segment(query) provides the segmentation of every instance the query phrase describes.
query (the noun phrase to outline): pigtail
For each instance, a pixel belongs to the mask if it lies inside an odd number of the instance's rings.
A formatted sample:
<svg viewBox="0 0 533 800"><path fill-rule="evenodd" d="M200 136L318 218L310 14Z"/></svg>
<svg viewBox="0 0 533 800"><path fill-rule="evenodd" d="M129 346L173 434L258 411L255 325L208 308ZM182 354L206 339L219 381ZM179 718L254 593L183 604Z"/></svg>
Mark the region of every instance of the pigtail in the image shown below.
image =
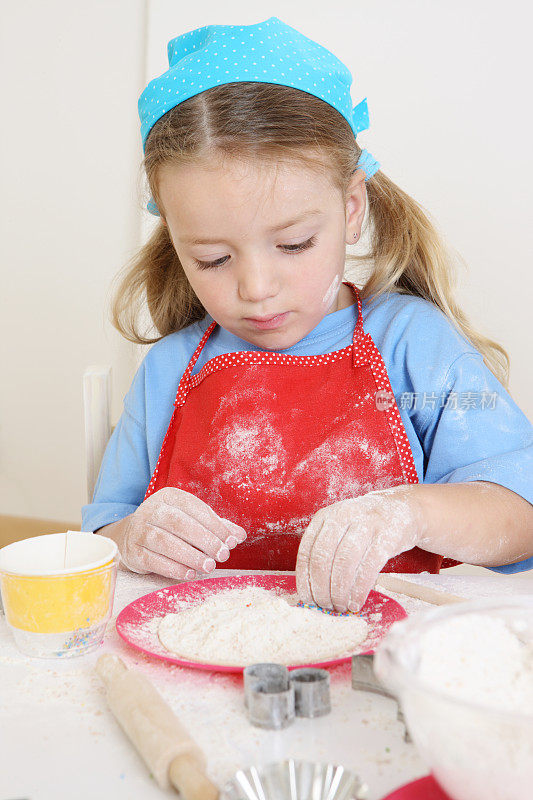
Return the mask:
<svg viewBox="0 0 533 800"><path fill-rule="evenodd" d="M476 331L455 300L456 276L456 259L461 260L457 253L453 255L423 208L382 172L378 171L368 182L367 191L372 231L370 236L371 248L367 256L347 255L348 263L356 264L361 260L371 260L372 271L361 292L363 298L375 297L391 291L419 296L436 305L448 318L461 335L467 338L482 355L487 366L504 386L508 387L510 359L505 349L495 341Z"/></svg>
<svg viewBox="0 0 533 800"><path fill-rule="evenodd" d="M127 340L139 344L152 344L168 334L179 330L203 318L206 313L186 277L169 235L167 226L160 220L148 240L119 273L111 311L111 322ZM150 319L141 311L147 307ZM149 331L160 334L149 337Z"/></svg>

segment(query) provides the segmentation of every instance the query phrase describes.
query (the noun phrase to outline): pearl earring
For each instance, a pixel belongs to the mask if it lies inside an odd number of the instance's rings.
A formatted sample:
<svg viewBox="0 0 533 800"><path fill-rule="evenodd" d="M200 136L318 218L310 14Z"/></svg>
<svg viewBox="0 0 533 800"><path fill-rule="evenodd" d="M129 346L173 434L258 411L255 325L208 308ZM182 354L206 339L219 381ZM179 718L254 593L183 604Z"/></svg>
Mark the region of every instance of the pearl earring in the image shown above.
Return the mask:
<svg viewBox="0 0 533 800"><path fill-rule="evenodd" d="M359 234L355 233L354 234L354 238L357 238L357 235Z"/></svg>

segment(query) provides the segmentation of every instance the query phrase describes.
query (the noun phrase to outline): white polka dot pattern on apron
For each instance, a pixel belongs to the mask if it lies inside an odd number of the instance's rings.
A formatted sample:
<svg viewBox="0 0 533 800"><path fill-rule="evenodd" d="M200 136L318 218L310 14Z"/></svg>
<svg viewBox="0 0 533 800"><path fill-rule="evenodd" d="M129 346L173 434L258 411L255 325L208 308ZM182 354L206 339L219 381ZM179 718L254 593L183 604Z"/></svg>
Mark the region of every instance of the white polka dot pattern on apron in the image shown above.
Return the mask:
<svg viewBox="0 0 533 800"><path fill-rule="evenodd" d="M384 411L388 416L391 429L393 433L403 471L406 478L406 483L419 483L411 447L405 429L391 386L383 359L378 349L369 334L365 334L366 348L369 357L369 361L378 389L389 394L391 402Z"/></svg>

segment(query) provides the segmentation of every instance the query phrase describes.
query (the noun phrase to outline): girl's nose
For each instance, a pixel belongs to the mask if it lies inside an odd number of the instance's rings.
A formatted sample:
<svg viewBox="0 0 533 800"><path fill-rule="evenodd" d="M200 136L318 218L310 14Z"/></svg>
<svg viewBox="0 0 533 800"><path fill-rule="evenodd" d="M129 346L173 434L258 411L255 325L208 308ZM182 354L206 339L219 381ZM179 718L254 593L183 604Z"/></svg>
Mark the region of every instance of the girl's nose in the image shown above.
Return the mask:
<svg viewBox="0 0 533 800"><path fill-rule="evenodd" d="M259 259L258 262L245 264L237 276L239 297L245 302L258 304L269 300L279 294L280 286L278 278L265 262Z"/></svg>

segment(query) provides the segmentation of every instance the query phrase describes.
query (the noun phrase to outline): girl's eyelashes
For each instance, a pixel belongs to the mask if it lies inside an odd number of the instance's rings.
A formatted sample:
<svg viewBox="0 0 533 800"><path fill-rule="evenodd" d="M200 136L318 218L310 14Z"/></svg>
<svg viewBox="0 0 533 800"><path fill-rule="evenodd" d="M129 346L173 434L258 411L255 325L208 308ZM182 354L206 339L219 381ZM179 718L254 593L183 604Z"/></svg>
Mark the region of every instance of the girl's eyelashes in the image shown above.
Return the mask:
<svg viewBox="0 0 533 800"><path fill-rule="evenodd" d="M286 255L293 255L298 254L314 246L316 242L316 236L313 236L302 243L291 245L281 245L280 247L284 250ZM226 262L228 257L223 257L210 262L205 262L193 259L199 269L211 269L223 266Z"/></svg>
<svg viewBox="0 0 533 800"><path fill-rule="evenodd" d="M299 253L315 245L316 240L316 236L312 236L312 237L302 243L293 245L284 245L280 246L289 254Z"/></svg>
<svg viewBox="0 0 533 800"><path fill-rule="evenodd" d="M193 260L199 269L208 269L215 268L224 264L227 257L224 257L211 262L203 262L198 260L194 258Z"/></svg>

